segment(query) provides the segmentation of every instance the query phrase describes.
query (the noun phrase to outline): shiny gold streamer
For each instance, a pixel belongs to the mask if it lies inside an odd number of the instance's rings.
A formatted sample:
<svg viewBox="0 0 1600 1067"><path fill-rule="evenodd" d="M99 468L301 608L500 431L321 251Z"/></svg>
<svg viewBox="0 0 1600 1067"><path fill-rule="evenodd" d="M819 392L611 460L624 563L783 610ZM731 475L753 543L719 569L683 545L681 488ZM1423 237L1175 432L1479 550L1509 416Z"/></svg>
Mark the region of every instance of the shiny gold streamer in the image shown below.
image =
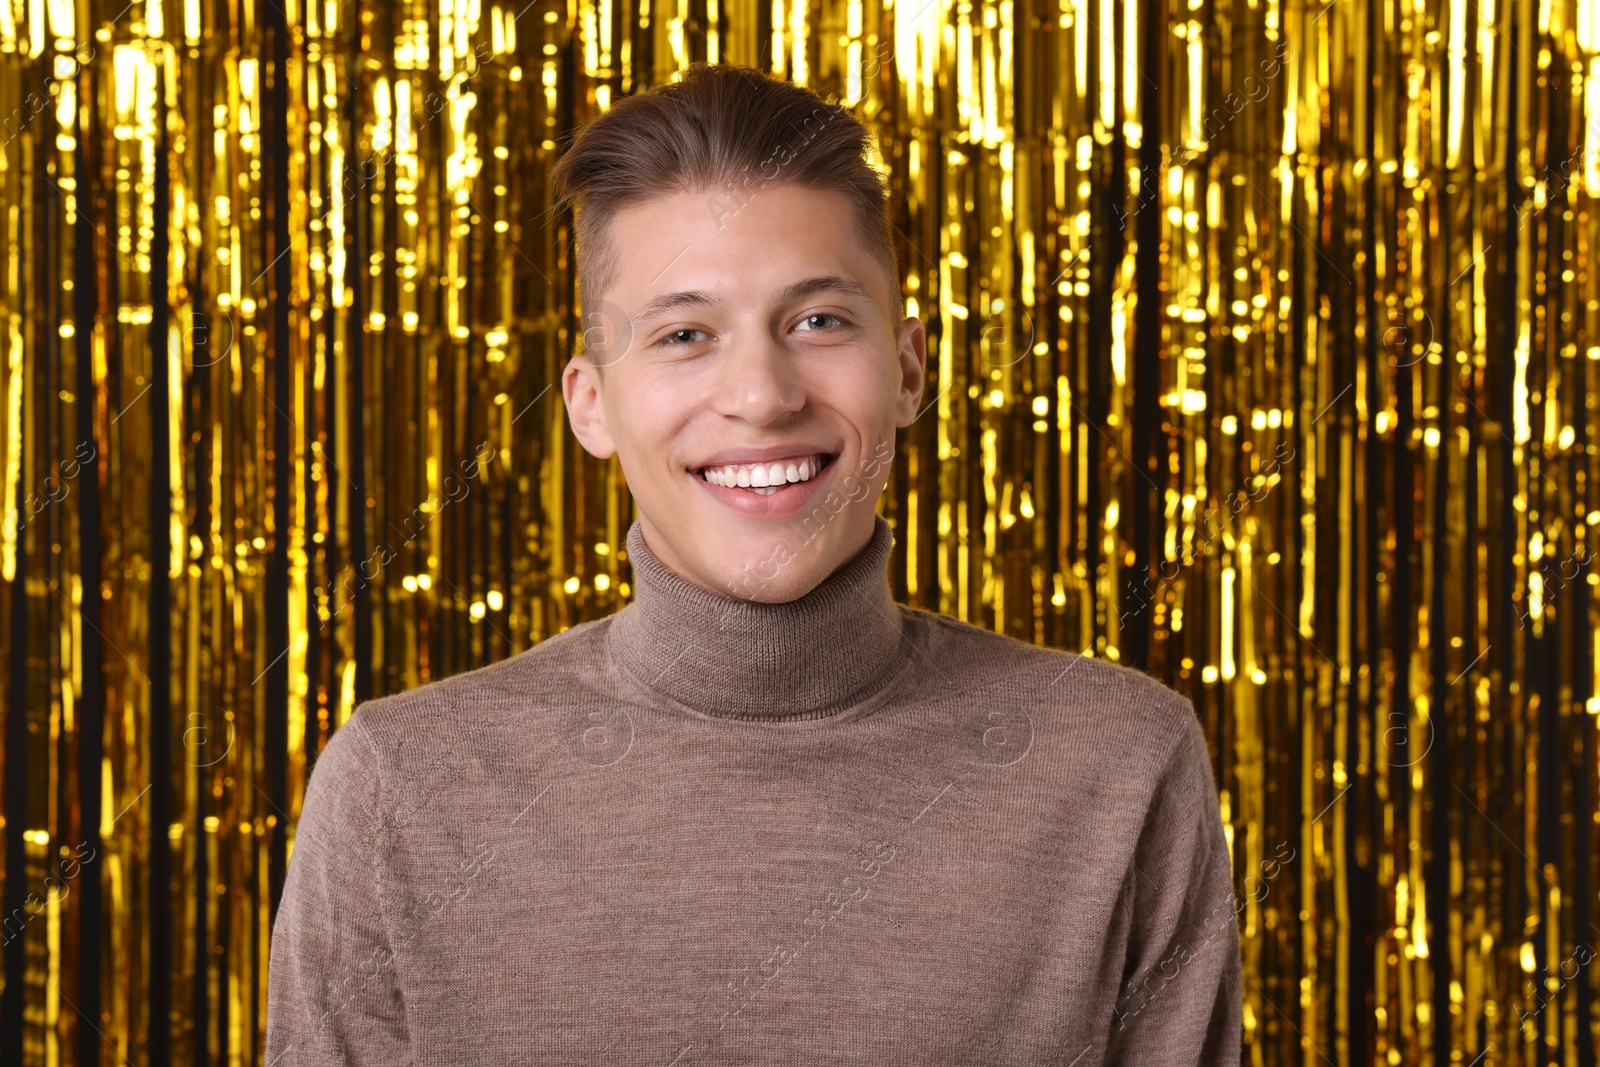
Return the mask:
<svg viewBox="0 0 1600 1067"><path fill-rule="evenodd" d="M1248 1063L1593 1064L1599 650L1588 543L1600 521L1588 421L1600 331L1600 0L1150 0L875 2L436 0L414 5L0 0L0 627L4 633L4 960L0 1060L25 1064L261 1062L269 920L314 755L359 701L502 658L626 602L628 498L615 465L590 461L569 437L555 383L577 332L567 235L551 214L547 172L579 121L699 60L750 63L839 96L876 130L895 195L907 306L930 325L930 411L907 431L882 506L899 530L898 595L1015 636L1139 665L1191 695L1213 741L1243 929Z"/></svg>

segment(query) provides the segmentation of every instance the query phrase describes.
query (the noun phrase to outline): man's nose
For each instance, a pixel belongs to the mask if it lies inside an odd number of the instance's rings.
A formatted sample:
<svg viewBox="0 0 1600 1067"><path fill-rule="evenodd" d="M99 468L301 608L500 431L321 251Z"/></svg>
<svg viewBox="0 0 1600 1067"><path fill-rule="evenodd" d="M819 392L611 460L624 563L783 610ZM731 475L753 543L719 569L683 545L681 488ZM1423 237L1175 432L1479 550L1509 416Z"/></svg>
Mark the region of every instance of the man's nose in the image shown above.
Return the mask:
<svg viewBox="0 0 1600 1067"><path fill-rule="evenodd" d="M747 340L733 344L724 353L719 370L718 391L718 407L723 414L740 418L757 425L764 425L801 409L806 401L805 383L795 363L795 355L765 331L758 331Z"/></svg>

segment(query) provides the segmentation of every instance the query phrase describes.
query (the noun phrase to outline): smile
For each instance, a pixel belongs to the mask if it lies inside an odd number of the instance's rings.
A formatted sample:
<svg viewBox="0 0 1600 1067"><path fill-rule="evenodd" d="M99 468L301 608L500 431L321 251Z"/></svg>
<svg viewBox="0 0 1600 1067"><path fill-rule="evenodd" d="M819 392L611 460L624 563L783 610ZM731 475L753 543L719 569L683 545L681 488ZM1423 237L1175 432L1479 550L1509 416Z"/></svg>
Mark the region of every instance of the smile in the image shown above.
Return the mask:
<svg viewBox="0 0 1600 1067"><path fill-rule="evenodd" d="M702 479L712 485L748 489L751 493L767 496L773 495L792 485L808 482L829 465L835 457L829 453L784 458L768 462L748 464L731 464L702 468L698 473Z"/></svg>

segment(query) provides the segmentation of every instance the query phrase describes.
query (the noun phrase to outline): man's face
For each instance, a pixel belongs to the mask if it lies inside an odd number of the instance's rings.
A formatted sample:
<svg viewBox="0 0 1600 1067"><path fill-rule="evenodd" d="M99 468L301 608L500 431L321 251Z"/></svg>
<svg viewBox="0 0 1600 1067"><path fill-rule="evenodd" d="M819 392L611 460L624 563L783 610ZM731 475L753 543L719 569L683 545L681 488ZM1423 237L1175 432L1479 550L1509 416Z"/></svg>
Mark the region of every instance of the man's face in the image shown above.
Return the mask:
<svg viewBox="0 0 1600 1067"><path fill-rule="evenodd" d="M873 530L875 507L890 468L896 431L916 418L925 380L925 335L920 320L903 317L901 299L883 266L861 245L849 203L842 194L784 185L762 188L742 204L709 194L673 193L631 206L614 216L608 233L619 271L600 308L586 308L589 361L575 357L563 371L563 391L574 433L598 459L618 455L650 550L665 564L703 588L749 600L783 603L803 595L865 547Z"/></svg>

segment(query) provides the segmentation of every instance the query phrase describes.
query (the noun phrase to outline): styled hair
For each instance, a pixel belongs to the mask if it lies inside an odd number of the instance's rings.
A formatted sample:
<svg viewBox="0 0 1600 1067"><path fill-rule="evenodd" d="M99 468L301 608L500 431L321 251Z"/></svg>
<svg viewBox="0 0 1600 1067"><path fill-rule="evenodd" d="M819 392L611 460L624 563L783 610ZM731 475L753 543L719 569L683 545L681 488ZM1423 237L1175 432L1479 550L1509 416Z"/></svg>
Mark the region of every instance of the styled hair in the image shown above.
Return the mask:
<svg viewBox="0 0 1600 1067"><path fill-rule="evenodd" d="M673 192L705 195L706 210L719 224L771 185L791 185L842 193L850 202L858 238L885 270L895 297L899 295L900 279L884 180L868 159L873 135L846 107L824 99L810 88L779 80L752 66L694 62L679 79L624 98L585 124L551 171L557 209L572 221L580 302L588 315L615 282L619 265L608 224L620 209Z"/></svg>

